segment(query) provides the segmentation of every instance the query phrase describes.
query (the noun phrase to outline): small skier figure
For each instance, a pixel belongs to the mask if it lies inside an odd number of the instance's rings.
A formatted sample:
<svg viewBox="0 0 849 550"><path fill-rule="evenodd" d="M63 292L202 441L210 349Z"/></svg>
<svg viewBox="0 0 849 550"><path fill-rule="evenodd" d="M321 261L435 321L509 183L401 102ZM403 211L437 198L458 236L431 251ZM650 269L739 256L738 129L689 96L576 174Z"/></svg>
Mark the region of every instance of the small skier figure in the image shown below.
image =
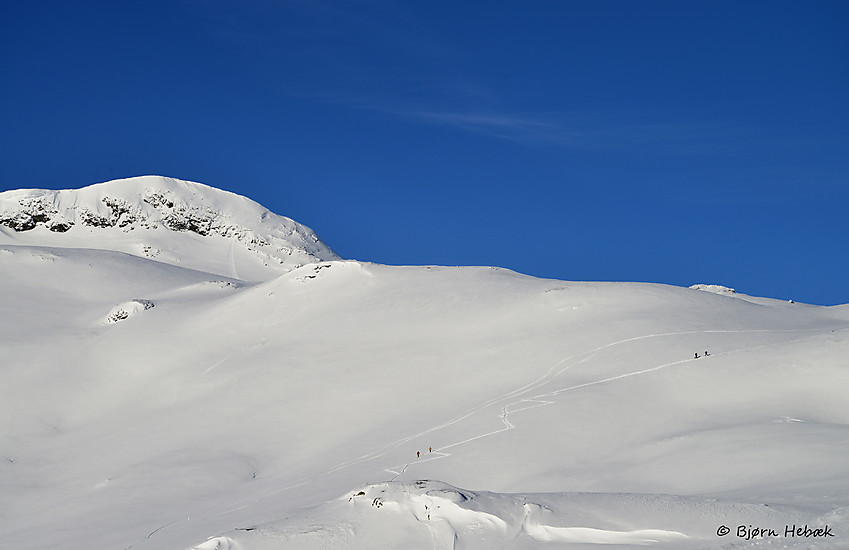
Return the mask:
<svg viewBox="0 0 849 550"><path fill-rule="evenodd" d="M420 452L418 450L417 452L417 458L421 457L420 456Z"/></svg>
<svg viewBox="0 0 849 550"><path fill-rule="evenodd" d="M433 453L432 452L432 447L429 447L429 452Z"/></svg>
<svg viewBox="0 0 849 550"><path fill-rule="evenodd" d="M696 352L694 356L695 360L696 359L700 357L697 352Z"/></svg>
<svg viewBox="0 0 849 550"><path fill-rule="evenodd" d="M708 351L705 351L704 354L705 357L709 356L709 355Z"/></svg>

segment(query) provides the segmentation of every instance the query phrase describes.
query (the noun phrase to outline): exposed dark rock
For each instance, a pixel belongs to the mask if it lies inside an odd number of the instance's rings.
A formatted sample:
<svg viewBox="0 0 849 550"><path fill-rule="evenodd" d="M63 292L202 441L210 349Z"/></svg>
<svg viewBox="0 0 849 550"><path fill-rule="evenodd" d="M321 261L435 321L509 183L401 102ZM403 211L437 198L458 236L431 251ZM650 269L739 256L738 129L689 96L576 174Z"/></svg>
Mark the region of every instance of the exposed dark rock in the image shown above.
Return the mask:
<svg viewBox="0 0 849 550"><path fill-rule="evenodd" d="M10 217L0 218L0 224L11 228L16 231L20 232L30 230L36 227L36 223L31 216L26 216L22 214L16 215L18 216Z"/></svg>
<svg viewBox="0 0 849 550"><path fill-rule="evenodd" d="M141 214L126 201L121 199L117 199L105 197L101 200L111 209L111 224L122 228L144 218Z"/></svg>
<svg viewBox="0 0 849 550"><path fill-rule="evenodd" d="M47 226L50 231L57 232L65 232L69 230L73 223L65 222L55 222Z"/></svg>
<svg viewBox="0 0 849 550"><path fill-rule="evenodd" d="M51 204L35 198L24 199L19 202L21 208L18 212L6 213L0 217L0 224L11 228L17 231L26 231L34 229L40 223L45 223L51 220L51 214L56 214L57 210Z"/></svg>
<svg viewBox="0 0 849 550"><path fill-rule="evenodd" d="M170 208L174 208L174 202L161 193L151 193L143 198L143 201L147 203L152 205L154 208L161 209L161 207Z"/></svg>
<svg viewBox="0 0 849 550"><path fill-rule="evenodd" d="M88 210L82 210L79 214L81 222L85 225L93 227L98 227L102 228L109 227L113 225L110 219L101 216Z"/></svg>

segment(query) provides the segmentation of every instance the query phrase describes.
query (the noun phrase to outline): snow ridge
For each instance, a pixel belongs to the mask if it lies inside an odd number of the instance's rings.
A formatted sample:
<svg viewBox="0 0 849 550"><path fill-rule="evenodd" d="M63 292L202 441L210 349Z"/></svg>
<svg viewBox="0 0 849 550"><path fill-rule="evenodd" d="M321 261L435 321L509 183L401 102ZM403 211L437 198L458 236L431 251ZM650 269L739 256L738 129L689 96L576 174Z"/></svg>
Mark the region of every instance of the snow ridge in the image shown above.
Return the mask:
<svg viewBox="0 0 849 550"><path fill-rule="evenodd" d="M697 284L689 287L690 289L706 291L707 292L711 292L722 295L723 294L735 294L736 290L732 288L726 287L721 285L707 284Z"/></svg>
<svg viewBox="0 0 849 550"><path fill-rule="evenodd" d="M363 485L335 500L283 520L238 528L194 546L191 550L322 548L432 548L445 549L537 548L540 544L553 543L558 548L715 548L717 526L732 516L751 525L808 522L818 526L830 521L832 525L845 522L845 511L837 511L825 517L781 506L767 506L730 500L657 494L553 493L529 493L525 494L472 491L434 480L418 480L407 482L385 482Z"/></svg>

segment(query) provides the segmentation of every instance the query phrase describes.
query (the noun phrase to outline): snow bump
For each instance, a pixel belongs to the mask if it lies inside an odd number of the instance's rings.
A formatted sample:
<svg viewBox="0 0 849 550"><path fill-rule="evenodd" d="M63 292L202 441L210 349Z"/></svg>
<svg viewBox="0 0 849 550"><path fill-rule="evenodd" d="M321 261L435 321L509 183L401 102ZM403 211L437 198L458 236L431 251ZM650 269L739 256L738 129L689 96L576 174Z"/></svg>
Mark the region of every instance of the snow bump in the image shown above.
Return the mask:
<svg viewBox="0 0 849 550"><path fill-rule="evenodd" d="M147 310L152 309L155 305L153 301L142 299L134 299L114 306L106 316L106 323L113 324L129 318Z"/></svg>

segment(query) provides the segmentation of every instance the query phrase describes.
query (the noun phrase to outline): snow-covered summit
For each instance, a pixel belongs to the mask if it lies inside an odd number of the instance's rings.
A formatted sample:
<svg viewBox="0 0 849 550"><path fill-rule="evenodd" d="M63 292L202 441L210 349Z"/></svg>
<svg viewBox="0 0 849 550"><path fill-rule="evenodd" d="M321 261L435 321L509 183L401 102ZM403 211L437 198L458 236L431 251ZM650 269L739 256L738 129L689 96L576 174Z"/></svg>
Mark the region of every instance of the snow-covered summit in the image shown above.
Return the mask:
<svg viewBox="0 0 849 550"><path fill-rule="evenodd" d="M231 277L253 280L264 280L305 264L340 258L311 229L290 219L276 214L248 198L198 183L157 176L142 176L102 183L79 189L57 190L23 189L0 193L0 244L14 244L114 250Z"/></svg>

